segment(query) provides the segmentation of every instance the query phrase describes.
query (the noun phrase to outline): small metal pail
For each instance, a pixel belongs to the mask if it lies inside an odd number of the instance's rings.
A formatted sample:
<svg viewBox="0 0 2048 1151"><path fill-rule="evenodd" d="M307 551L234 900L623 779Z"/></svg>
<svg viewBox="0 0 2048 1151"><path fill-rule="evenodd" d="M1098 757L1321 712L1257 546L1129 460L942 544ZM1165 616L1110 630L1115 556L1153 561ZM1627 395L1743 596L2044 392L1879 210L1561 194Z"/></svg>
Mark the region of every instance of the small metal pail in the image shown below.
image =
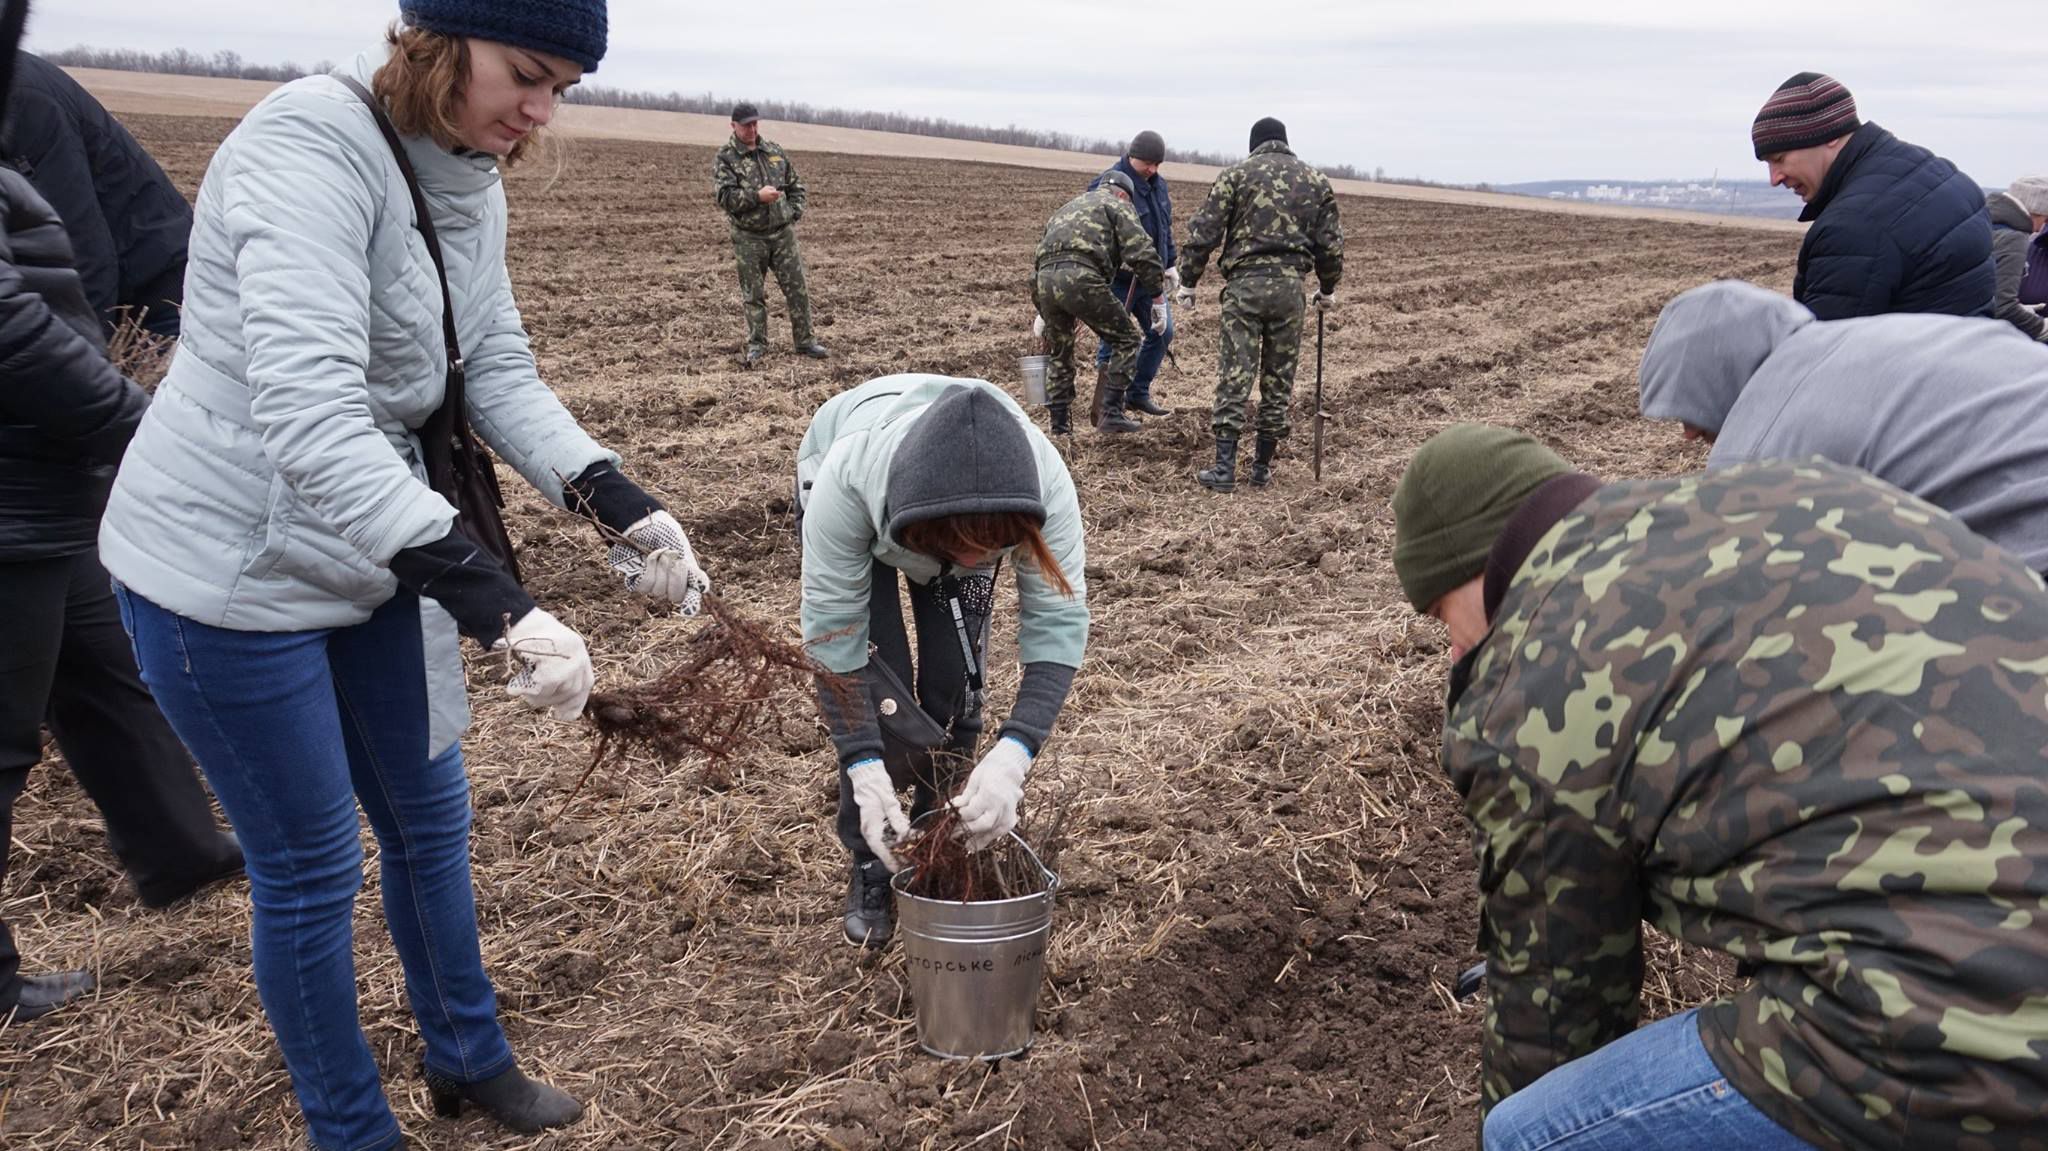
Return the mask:
<svg viewBox="0 0 2048 1151"><path fill-rule="evenodd" d="M1049 402L1046 388L1048 365L1048 357L1044 355L1027 355L1019 358L1019 366L1026 401L1034 405L1043 406Z"/></svg>
<svg viewBox="0 0 2048 1151"><path fill-rule="evenodd" d="M1045 951L1058 879L1014 833L1011 838L1045 877L1042 892L998 901L956 902L925 898L907 893L915 869L907 869L893 876L899 934L903 944L915 1009L919 1045L928 1052L948 1059L995 1059L1017 1054L1032 1044L1035 1007L1043 980Z"/></svg>

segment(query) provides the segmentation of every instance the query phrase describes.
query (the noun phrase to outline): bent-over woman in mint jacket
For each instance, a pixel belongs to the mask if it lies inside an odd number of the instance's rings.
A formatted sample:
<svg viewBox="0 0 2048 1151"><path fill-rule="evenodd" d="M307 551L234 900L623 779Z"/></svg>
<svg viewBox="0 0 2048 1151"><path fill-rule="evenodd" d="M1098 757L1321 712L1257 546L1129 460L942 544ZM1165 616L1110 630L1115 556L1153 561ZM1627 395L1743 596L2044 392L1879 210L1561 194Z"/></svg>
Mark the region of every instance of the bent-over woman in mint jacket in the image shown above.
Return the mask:
<svg viewBox="0 0 2048 1151"><path fill-rule="evenodd" d="M1015 827L1025 778L1066 700L1088 636L1082 524L1072 479L1056 449L1009 396L986 381L900 374L874 380L834 397L818 411L799 448L798 489L802 544L801 629L813 655L829 671L858 678L858 701L821 689L841 770L838 835L853 857L843 928L848 942L881 948L893 932L887 879L896 866L889 843L952 788L927 749L971 760L984 727L982 667L997 573L1008 560L1018 589L1018 644L1022 673L1016 700L992 747L978 759L953 800L972 849L994 842ZM896 788L914 786L913 811L906 817ZM899 589L907 585L911 626L906 630Z"/></svg>
<svg viewBox="0 0 2048 1151"><path fill-rule="evenodd" d="M569 1095L522 1075L496 1016L494 992L481 961L469 857L470 796L458 741L467 720L457 634L509 650L522 668L507 690L564 721L580 714L593 677L584 641L544 610L458 525L455 507L424 480L419 431L447 391L442 292L402 173L368 105L339 78L351 74L390 114L419 180L441 246L466 375L466 416L495 453L555 504L579 503L641 547L610 549L629 589L692 605L708 586L675 519L617 471L618 457L589 439L539 378L505 267L506 206L499 168L523 155L563 91L603 56L606 26L603 0L514 5L408 0L390 45L337 74L293 81L264 99L220 146L199 189L179 349L121 466L99 540L150 690L202 768L242 840L252 885L254 977L316 1147L362 1151L398 1146L402 1138L359 1023L350 920L363 862L356 811L366 812L379 844L383 904L424 1048L422 1064L438 1113L452 1116L469 1100L520 1131L565 1124L581 1112Z"/></svg>

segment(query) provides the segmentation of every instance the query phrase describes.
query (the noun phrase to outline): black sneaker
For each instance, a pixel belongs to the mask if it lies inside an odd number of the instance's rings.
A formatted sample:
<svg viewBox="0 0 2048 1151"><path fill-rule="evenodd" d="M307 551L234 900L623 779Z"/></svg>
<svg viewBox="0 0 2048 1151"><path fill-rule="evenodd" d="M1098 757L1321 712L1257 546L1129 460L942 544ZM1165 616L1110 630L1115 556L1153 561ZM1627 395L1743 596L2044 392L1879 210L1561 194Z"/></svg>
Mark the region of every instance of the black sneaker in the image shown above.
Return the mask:
<svg viewBox="0 0 2048 1151"><path fill-rule="evenodd" d="M885 947L893 933L893 906L890 888L890 873L878 859L853 865L850 876L843 927L847 943L874 949Z"/></svg>
<svg viewBox="0 0 2048 1151"><path fill-rule="evenodd" d="M800 354L813 359L825 359L829 357L829 350L821 343L814 340L806 343L798 344L795 349Z"/></svg>

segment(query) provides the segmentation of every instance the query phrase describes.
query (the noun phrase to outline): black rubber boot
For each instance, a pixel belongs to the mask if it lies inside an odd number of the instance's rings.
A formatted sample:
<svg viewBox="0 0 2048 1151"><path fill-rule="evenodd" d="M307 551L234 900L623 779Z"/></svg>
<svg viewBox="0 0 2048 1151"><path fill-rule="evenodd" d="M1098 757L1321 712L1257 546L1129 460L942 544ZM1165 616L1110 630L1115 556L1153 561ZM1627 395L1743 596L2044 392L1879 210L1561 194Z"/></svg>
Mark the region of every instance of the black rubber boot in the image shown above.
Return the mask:
<svg viewBox="0 0 2048 1151"><path fill-rule="evenodd" d="M893 934L893 909L887 868L878 860L870 860L865 863L856 863L851 870L843 928L847 943L874 949L884 948Z"/></svg>
<svg viewBox="0 0 2048 1151"><path fill-rule="evenodd" d="M11 1010L11 1022L20 1023L39 1018L91 993L97 988L97 979L90 971L68 971L20 977L19 998ZM0 1023L9 1020L8 1012L0 1012Z"/></svg>
<svg viewBox="0 0 2048 1151"><path fill-rule="evenodd" d="M825 359L829 357L829 351L822 343L813 340L808 342L796 344L795 350L800 354L813 359Z"/></svg>
<svg viewBox="0 0 2048 1151"><path fill-rule="evenodd" d="M1072 431L1070 422L1069 407L1067 403L1050 403L1047 408L1050 422L1049 434L1056 435L1071 435Z"/></svg>
<svg viewBox="0 0 2048 1151"><path fill-rule="evenodd" d="M515 1131L529 1134L568 1125L581 1117L584 1107L567 1093L526 1075L515 1066L489 1079L473 1083L462 1083L445 1078L423 1066L422 1072L428 1086L437 1117L457 1119L465 1102L475 1104L499 1123Z"/></svg>
<svg viewBox="0 0 2048 1151"><path fill-rule="evenodd" d="M1219 438L1216 442L1216 461L1214 467L1198 472L1197 478L1202 485L1213 491L1228 493L1235 489L1235 457L1238 445L1238 440Z"/></svg>
<svg viewBox="0 0 2048 1151"><path fill-rule="evenodd" d="M1124 434L1142 430L1142 425L1131 419L1125 412L1125 389L1105 389L1101 421L1097 429L1105 433Z"/></svg>
<svg viewBox="0 0 2048 1151"><path fill-rule="evenodd" d="M1248 479L1251 487L1264 488L1270 483L1273 459L1279 442L1273 437L1261 434L1257 437L1255 447L1255 456Z"/></svg>
<svg viewBox="0 0 2048 1151"><path fill-rule="evenodd" d="M1172 414L1171 410L1164 408L1156 403L1149 394L1134 396L1127 396L1126 403L1127 410L1153 417L1166 417Z"/></svg>

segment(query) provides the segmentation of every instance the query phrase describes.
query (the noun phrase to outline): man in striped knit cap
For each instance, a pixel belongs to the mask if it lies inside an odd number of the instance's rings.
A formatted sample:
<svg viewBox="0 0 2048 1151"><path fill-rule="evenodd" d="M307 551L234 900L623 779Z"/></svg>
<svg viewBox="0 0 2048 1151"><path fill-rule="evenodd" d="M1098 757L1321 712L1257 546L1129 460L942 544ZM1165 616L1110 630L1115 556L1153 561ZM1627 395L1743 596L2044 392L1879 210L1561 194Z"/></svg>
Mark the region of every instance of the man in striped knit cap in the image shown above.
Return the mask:
<svg viewBox="0 0 2048 1151"><path fill-rule="evenodd" d="M1793 295L1820 319L1832 320L1895 312L1928 312L1972 316L1992 316L1996 280L1989 221L1982 191L1967 175L1926 149L1900 140L1875 124L1860 122L1852 93L1830 76L1802 71L1780 85L1753 121L1752 140L1757 158L1768 164L1772 184L1788 187L1807 203L1799 219L1812 223L1800 250Z"/></svg>

